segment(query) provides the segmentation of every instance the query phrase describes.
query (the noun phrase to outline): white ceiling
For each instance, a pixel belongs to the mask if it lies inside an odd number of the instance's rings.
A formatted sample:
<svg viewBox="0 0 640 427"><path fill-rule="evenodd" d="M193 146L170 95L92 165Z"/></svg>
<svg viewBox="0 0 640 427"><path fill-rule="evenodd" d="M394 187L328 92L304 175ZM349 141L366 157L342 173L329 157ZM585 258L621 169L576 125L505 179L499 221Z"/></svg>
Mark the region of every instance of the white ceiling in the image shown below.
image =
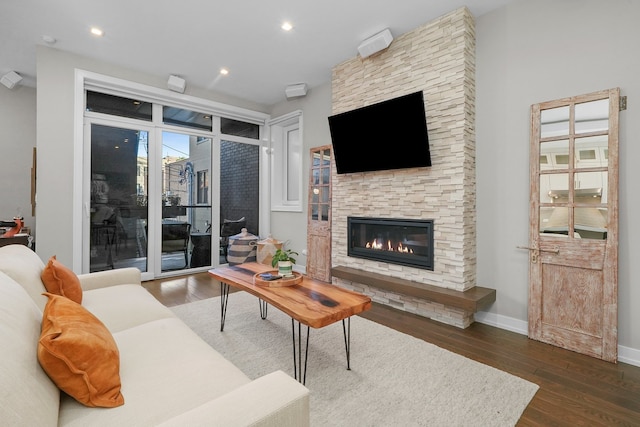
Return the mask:
<svg viewBox="0 0 640 427"><path fill-rule="evenodd" d="M330 80L333 66L357 55L357 46L365 39L388 27L396 37L464 5L464 0L247 0L226 1L182 0L120 0L98 1L76 0L4 0L0 9L0 76L12 70L24 77L22 84L36 86L36 45L47 45L42 38L45 34L57 40L51 47L167 78L171 73L186 79L187 84L212 90L267 105L285 100L285 86L304 82L311 88ZM477 17L513 0L468 0L467 8ZM99 26L106 33L101 39L89 34L90 26ZM285 19L293 24L293 30L287 33L279 27ZM221 67L229 68L229 76L219 76Z"/></svg>

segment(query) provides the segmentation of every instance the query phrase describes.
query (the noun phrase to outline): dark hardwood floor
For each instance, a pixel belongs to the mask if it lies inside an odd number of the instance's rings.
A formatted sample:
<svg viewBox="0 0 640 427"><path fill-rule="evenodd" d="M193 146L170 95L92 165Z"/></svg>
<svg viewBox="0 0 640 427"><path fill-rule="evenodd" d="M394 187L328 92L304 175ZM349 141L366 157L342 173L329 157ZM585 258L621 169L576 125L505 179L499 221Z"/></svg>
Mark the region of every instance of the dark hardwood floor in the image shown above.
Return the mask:
<svg viewBox="0 0 640 427"><path fill-rule="evenodd" d="M523 335L477 323L464 330L377 304L362 316L366 318L432 343L440 347L538 384L540 388L520 419L518 426L640 426L640 368L624 363L612 364L532 340ZM167 306L174 306L220 295L219 283L205 273L146 282L142 284L161 302Z"/></svg>

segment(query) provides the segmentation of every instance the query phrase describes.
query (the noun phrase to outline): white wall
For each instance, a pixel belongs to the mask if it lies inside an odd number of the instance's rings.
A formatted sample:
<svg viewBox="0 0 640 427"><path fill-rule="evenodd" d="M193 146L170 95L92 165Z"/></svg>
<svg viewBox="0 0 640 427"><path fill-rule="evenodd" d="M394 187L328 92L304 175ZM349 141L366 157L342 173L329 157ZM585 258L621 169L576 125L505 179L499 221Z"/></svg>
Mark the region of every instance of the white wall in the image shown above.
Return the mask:
<svg viewBox="0 0 640 427"><path fill-rule="evenodd" d="M270 113L273 118L298 110L303 110L303 188L303 212L271 212L271 233L274 238L287 242L287 246L301 254L296 260L297 267L306 267L306 257L301 253L307 246L306 236L307 218L307 193L309 178L309 166L310 162L309 153L310 148L331 144L327 117L331 114L331 76L328 72L326 84L310 89L305 97L286 100L273 106Z"/></svg>
<svg viewBox="0 0 640 427"><path fill-rule="evenodd" d="M72 208L72 188L74 180L74 77L76 68L161 88L166 89L166 78L144 74L125 68L96 61L48 47L37 46L38 87L37 94L38 199L37 212L37 251L41 258L46 259L55 253L61 262L73 266L72 245L74 229L79 230L73 223ZM205 90L191 87L187 84L186 94L191 95L257 111L266 112L266 106Z"/></svg>
<svg viewBox="0 0 640 427"><path fill-rule="evenodd" d="M640 311L634 308L640 301L640 264L640 243L633 238L640 235L640 222L634 220L640 205L640 195L632 186L640 180L640 170L630 162L640 158L640 145L633 136L640 135L640 110L633 107L640 102L640 57L636 51L640 28L635 21L640 14L640 3L626 0L538 0L534 2L520 1L476 19L476 111L477 223L478 285L497 289L497 300L485 318L503 327L526 332L528 287L528 253L515 248L528 242L528 180L529 106L534 103L616 87L629 98L629 109L620 115L620 232L619 263L619 338L621 360L630 359L640 362L640 322ZM38 216L38 252L43 256L58 252L63 262L71 261L71 242L66 236L71 230L70 197L65 190L72 184L72 92L73 68L77 67L160 87L167 81L45 48L38 48L38 135L40 184ZM270 111L273 117L298 109L304 110L304 149L331 143L326 119L331 113L331 88L328 84L311 90L306 97L278 104ZM35 114L26 102L18 119L0 123L0 148L4 149L8 139L23 136L31 141L21 154L23 165L0 168L0 177L26 174L29 169ZM291 248L306 248L306 206L303 213L278 213L273 216L271 229L273 236L290 241ZM259 107L216 97L218 101L258 110ZM308 181L308 162L306 158L303 172L305 189ZM3 91L0 98L0 108L7 108L5 98ZM14 207L8 212L0 211L0 215L14 215ZM21 122L14 134L9 129ZM191 93L205 98L212 95Z"/></svg>
<svg viewBox="0 0 640 427"><path fill-rule="evenodd" d="M73 151L74 126L73 113L74 69L78 68L162 88L166 88L166 79L139 73L132 70L45 47L37 47L38 81L37 105L38 117L38 155L41 160L39 167L38 239L37 250L42 259L46 259L54 253L62 263L72 264L72 215ZM289 100L273 106L270 112L266 106L188 86L186 94L257 111L269 112L274 117L299 109L304 109L303 126L304 153L308 153L309 148L330 143L327 119L331 110L331 76L328 72L326 84L309 90L306 97ZM288 242L289 247L299 252L298 264L303 267L307 264L302 252L306 247L306 189L308 184L309 162L308 156L303 156L303 203L304 209L303 213L277 212L272 217L271 234L276 238Z"/></svg>
<svg viewBox="0 0 640 427"><path fill-rule="evenodd" d="M526 334L528 291L528 253L515 247L528 244L529 172L529 107L535 103L617 87L629 98L629 109L620 114L620 222L619 273L619 330L620 360L640 365L640 330L633 326L640 324L640 311L633 308L640 300L640 285L632 280L640 275L640 264L632 262L640 257L640 242L636 243L631 236L640 236L640 222L633 221L633 213L640 208L640 194L633 191L633 184L640 181L640 168L634 168L630 161L640 158L640 146L631 135L640 135L640 110L633 108L634 99L640 99L640 82L636 75L640 69L640 56L633 51L640 36L640 29L634 21L640 14L640 4L624 0L603 1L595 0L539 0L535 2L519 1L476 19L476 71L477 275L478 285L497 289L497 300L487 312L476 317L481 321ZM326 117L331 114L331 88L313 89L306 98L277 104L271 112L273 117L299 108L304 111L305 131L305 149L331 142ZM275 213L272 219L272 233L279 238L291 240L293 248L301 248L306 234L306 209L303 214ZM308 178L308 158L305 165L305 186Z"/></svg>
<svg viewBox="0 0 640 427"><path fill-rule="evenodd" d="M497 289L497 299L487 318L509 328L526 328L528 289L528 252L515 247L528 244L529 172L529 109L532 104L617 87L629 98L629 109L620 114L619 331L620 359L640 361L640 311L636 308L640 299L640 263L640 222L635 220L640 204L640 194L633 188L640 180L640 168L632 163L640 160L640 145L636 140L640 132L640 109L634 107L640 100L640 57L637 53L640 30L636 20L640 13L640 3L624 0L539 0L516 2L476 19L477 92L476 111L477 222L478 284Z"/></svg>
<svg viewBox="0 0 640 427"><path fill-rule="evenodd" d="M31 228L33 234L35 230L35 218L31 214L31 173L33 149L36 145L36 89L23 86L17 86L11 90L0 84L0 220L9 220L18 215L23 215L26 226Z"/></svg>

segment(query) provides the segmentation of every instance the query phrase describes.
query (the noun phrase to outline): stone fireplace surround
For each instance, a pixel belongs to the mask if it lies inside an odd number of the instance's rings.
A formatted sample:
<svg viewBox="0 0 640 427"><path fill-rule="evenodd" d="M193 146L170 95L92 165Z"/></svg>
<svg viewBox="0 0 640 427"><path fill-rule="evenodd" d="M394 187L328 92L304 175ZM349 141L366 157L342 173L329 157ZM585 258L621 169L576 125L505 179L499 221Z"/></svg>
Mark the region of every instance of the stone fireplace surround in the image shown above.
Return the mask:
<svg viewBox="0 0 640 427"><path fill-rule="evenodd" d="M370 295L374 301L463 328L472 324L474 312L495 300L495 291L476 287L475 139L475 22L468 9L464 6L397 38L386 50L364 59L356 57L335 66L332 73L332 113L336 114L420 90L424 92L432 167L337 175L334 168L332 183L332 274L335 284ZM434 271L347 256L347 220L349 216L367 216L434 220ZM471 305L452 303L451 295L463 298L477 293ZM384 155L384 153L370 153L363 147L363 155ZM448 297L437 298L438 293Z"/></svg>

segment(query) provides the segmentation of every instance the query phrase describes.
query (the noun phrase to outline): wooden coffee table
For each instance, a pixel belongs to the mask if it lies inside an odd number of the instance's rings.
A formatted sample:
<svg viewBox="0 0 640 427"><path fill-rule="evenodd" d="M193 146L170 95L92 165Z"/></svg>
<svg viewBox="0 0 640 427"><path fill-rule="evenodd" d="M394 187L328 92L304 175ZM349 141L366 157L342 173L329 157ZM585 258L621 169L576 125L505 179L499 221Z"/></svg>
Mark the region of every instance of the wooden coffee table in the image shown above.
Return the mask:
<svg viewBox="0 0 640 427"><path fill-rule="evenodd" d="M209 274L221 282L221 331L224 330L225 319L230 285L259 297L261 318L266 320L268 303L292 317L294 378L305 384L309 338L309 327L318 329L342 320L347 362L347 369L350 370L350 317L371 308L371 301L370 297L325 282L314 280L304 276L300 283L292 286L274 287L254 285L254 276L259 273L273 271L272 267L254 262L222 267L209 270ZM306 325L306 341L303 361L302 356L302 325ZM296 323L298 331L296 335Z"/></svg>

